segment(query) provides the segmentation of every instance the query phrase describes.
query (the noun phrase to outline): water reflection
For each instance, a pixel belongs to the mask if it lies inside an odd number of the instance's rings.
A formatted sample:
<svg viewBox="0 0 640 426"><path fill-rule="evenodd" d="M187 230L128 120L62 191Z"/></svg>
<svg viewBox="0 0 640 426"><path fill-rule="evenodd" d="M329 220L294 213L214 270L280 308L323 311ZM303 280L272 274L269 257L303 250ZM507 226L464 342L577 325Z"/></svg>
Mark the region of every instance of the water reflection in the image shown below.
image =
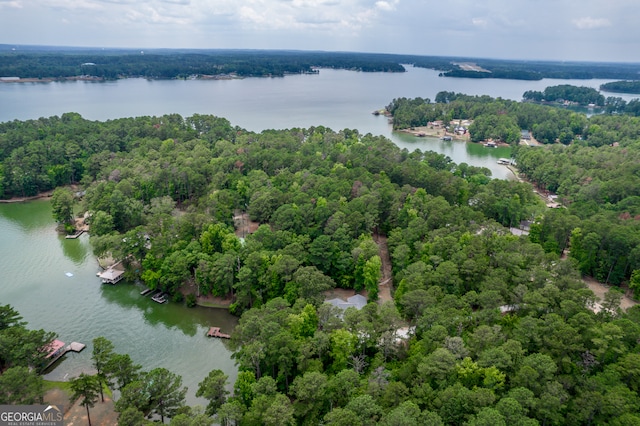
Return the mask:
<svg viewBox="0 0 640 426"><path fill-rule="evenodd" d="M86 236L81 237L76 239L68 239L61 235L58 238L64 255L78 266L83 264L89 254L89 250L86 244Z"/></svg>
<svg viewBox="0 0 640 426"><path fill-rule="evenodd" d="M53 222L51 203L47 200L36 200L31 202L3 203L0 212L0 217L5 218L20 228L24 232L31 232L44 227L51 227Z"/></svg>
<svg viewBox="0 0 640 426"><path fill-rule="evenodd" d="M231 315L227 310L201 307L189 308L183 305L171 302L163 304L159 304L151 300L150 296L140 296L141 286L125 283L120 283L116 285L102 285L101 289L102 299L110 303L114 303L125 309L135 309L139 311L147 324L154 326L162 325L168 329L177 329L186 335L192 337L199 333L204 335L209 326L220 327L225 333L230 333L237 324L237 318Z"/></svg>

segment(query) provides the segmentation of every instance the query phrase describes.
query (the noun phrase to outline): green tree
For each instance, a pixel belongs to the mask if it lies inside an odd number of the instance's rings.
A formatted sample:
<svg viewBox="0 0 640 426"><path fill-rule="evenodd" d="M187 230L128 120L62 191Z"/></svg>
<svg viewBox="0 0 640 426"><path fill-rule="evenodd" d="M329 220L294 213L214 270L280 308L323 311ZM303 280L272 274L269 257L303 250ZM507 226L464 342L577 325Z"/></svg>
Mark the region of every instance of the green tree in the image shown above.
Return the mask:
<svg viewBox="0 0 640 426"><path fill-rule="evenodd" d="M377 255L375 255L368 260L367 260L364 266L363 270L364 286L368 293L368 301L377 301L378 297L378 286L382 273L381 269L382 265L381 258Z"/></svg>
<svg viewBox="0 0 640 426"><path fill-rule="evenodd" d="M104 371L106 375L114 380L120 392L125 386L134 381L138 380L141 368L141 365L134 364L132 360L128 354L113 354L109 359L107 363L104 367Z"/></svg>
<svg viewBox="0 0 640 426"><path fill-rule="evenodd" d="M43 404L44 389L42 377L34 370L24 367L13 367L4 371L0 377L0 404L17 405L30 405L38 403Z"/></svg>
<svg viewBox="0 0 640 426"><path fill-rule="evenodd" d="M70 381L70 386L73 393L72 399L81 399L80 404L86 408L89 426L91 425L91 422L89 408L94 406L97 401L101 386L101 382L96 376L92 376L81 373L78 377Z"/></svg>
<svg viewBox="0 0 640 426"><path fill-rule="evenodd" d="M60 224L65 225L73 223L73 209L75 200L72 191L66 188L60 187L55 189L52 195L51 201L53 217Z"/></svg>
<svg viewBox="0 0 640 426"><path fill-rule="evenodd" d="M100 383L100 391L101 401L104 402L104 397L103 386L109 386L107 369L110 362L114 355L113 349L114 349L113 343L107 339L101 336L94 339L93 342L93 346L92 357L93 365L97 372L96 376Z"/></svg>
<svg viewBox="0 0 640 426"><path fill-rule="evenodd" d="M209 401L206 410L208 415L213 416L217 411L226 401L226 396L229 392L225 388L228 378L221 370L216 369L209 372L208 376L203 381L199 383L198 389L196 393L196 397L203 397Z"/></svg>
<svg viewBox="0 0 640 426"><path fill-rule="evenodd" d="M182 386L182 378L166 369L162 368L157 368L152 370L144 376L146 387L149 397L149 406L150 412L160 415L162 423L164 423L164 416L173 417L180 408L184 406L187 388Z"/></svg>

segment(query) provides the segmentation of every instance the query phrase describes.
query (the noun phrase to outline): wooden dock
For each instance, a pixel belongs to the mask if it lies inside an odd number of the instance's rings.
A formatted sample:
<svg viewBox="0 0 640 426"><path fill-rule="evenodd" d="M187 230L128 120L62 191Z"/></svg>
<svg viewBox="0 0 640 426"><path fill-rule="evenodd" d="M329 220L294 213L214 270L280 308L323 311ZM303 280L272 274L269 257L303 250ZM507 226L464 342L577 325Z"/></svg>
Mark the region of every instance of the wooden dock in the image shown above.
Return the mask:
<svg viewBox="0 0 640 426"><path fill-rule="evenodd" d="M206 336L211 337L230 339L231 337L229 334L221 333L219 327L210 327L209 331L208 331Z"/></svg>
<svg viewBox="0 0 640 426"><path fill-rule="evenodd" d="M86 230L79 230L77 233L68 235L65 236L66 239L76 239L82 235L85 231Z"/></svg>
<svg viewBox="0 0 640 426"><path fill-rule="evenodd" d="M85 349L86 345L82 343L77 342L73 342L63 347L55 348L57 347L52 347L50 353L47 357L48 362L44 368L43 371L47 369L67 353L70 352L76 352L78 353ZM55 339L54 343L62 343L64 346L64 342L59 341Z"/></svg>
<svg viewBox="0 0 640 426"><path fill-rule="evenodd" d="M140 292L141 297L142 296L145 296L155 291L153 290L148 288Z"/></svg>

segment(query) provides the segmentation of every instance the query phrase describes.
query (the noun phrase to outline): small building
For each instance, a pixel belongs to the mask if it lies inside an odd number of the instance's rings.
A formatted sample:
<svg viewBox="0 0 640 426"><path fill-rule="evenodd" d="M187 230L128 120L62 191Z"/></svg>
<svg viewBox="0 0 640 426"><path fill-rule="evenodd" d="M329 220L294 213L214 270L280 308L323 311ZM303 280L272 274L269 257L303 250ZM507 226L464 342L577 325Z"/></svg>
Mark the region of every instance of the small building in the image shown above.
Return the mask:
<svg viewBox="0 0 640 426"><path fill-rule="evenodd" d="M48 345L43 349L47 352L46 359L56 359L64 353L65 349L65 342L55 339Z"/></svg>
<svg viewBox="0 0 640 426"><path fill-rule="evenodd" d="M124 278L124 271L112 268L108 268L108 269L104 271L97 274L99 278L101 278L103 284L115 284L120 281Z"/></svg>
<svg viewBox="0 0 640 426"><path fill-rule="evenodd" d="M345 310L350 307L353 307L359 310L363 308L367 303L367 299L361 295L357 294L350 297L345 301L343 299L337 298L326 300L325 299L325 303L329 303L343 310Z"/></svg>

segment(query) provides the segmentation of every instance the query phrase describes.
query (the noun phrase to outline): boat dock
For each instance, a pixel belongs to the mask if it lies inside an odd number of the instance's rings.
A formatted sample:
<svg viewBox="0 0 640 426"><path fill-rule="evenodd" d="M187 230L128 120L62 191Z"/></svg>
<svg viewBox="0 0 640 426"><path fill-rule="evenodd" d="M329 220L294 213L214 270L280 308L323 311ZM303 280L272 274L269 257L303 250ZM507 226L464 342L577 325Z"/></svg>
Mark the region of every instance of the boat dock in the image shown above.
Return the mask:
<svg viewBox="0 0 640 426"><path fill-rule="evenodd" d="M100 272L98 272L97 275L101 279L103 284L112 284L114 285L123 279L125 274L124 269L121 265L121 261Z"/></svg>
<svg viewBox="0 0 640 426"><path fill-rule="evenodd" d="M212 337L230 339L231 337L229 334L221 333L219 327L210 327L209 331L207 333L207 337Z"/></svg>
<svg viewBox="0 0 640 426"><path fill-rule="evenodd" d="M67 353L70 352L76 352L78 353L85 349L86 345L82 343L77 342L73 342L68 345L61 341L56 339L46 348L49 352L46 357L47 363L43 370L47 369L59 359Z"/></svg>
<svg viewBox="0 0 640 426"><path fill-rule="evenodd" d="M76 239L82 235L85 231L86 230L79 230L77 233L68 235L65 236L66 239Z"/></svg>

